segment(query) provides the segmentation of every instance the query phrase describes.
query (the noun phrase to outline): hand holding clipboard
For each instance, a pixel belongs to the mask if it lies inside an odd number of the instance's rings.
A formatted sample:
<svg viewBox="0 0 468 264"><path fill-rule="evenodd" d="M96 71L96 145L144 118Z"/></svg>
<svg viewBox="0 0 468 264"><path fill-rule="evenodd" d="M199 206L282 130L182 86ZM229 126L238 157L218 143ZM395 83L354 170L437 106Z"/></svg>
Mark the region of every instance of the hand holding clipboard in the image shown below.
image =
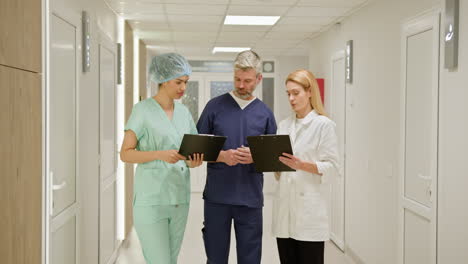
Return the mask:
<svg viewBox="0 0 468 264"><path fill-rule="evenodd" d="M197 153L204 154L204 161L216 161L220 152L222 149L227 138L223 136L205 135L199 135L185 134L182 141L181 146L179 150L179 154L185 156L188 160L188 156L193 155L191 154Z"/></svg>
<svg viewBox="0 0 468 264"><path fill-rule="evenodd" d="M295 171L295 170L282 163L278 158L283 155L283 153L293 154L291 143L289 135L263 135L261 136L251 136L247 137L247 138L254 162L255 168L257 172L268 172L291 171Z"/></svg>

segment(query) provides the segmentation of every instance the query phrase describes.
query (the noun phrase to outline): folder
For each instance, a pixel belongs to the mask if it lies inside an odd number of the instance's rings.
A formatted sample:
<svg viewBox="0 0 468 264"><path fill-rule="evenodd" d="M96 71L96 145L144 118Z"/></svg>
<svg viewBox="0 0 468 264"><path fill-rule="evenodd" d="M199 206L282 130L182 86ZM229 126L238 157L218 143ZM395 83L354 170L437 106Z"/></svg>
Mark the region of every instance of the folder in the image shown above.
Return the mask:
<svg viewBox="0 0 468 264"><path fill-rule="evenodd" d="M188 156L195 153L199 153L204 154L204 161L216 161L219 155L219 154L223 147L227 137L222 136L206 135L202 135L184 134L179 152L179 154L184 155L188 160Z"/></svg>
<svg viewBox="0 0 468 264"><path fill-rule="evenodd" d="M295 171L295 170L282 163L278 158L284 153L293 154L291 143L289 135L262 135L260 136L248 136L247 139L250 149L254 163L255 168L257 172L264 172L287 171Z"/></svg>

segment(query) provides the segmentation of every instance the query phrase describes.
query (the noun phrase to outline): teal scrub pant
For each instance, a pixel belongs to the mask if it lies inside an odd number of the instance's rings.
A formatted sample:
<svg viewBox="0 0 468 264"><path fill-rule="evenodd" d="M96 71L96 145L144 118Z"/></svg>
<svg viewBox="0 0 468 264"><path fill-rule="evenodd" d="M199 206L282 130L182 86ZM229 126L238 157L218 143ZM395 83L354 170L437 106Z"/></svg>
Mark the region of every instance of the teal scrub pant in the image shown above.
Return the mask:
<svg viewBox="0 0 468 264"><path fill-rule="evenodd" d="M143 252L147 264L176 264L178 256L181 246L188 216L189 204L182 204L180 205L137 206L134 206L134 224Z"/></svg>

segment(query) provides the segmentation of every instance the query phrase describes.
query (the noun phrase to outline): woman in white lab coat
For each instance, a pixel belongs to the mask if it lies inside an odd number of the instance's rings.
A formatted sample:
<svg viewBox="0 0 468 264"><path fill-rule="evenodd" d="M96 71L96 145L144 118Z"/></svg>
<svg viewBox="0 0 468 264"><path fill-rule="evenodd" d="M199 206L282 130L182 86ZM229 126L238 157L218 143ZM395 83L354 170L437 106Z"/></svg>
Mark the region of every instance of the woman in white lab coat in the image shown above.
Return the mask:
<svg viewBox="0 0 468 264"><path fill-rule="evenodd" d="M324 241L329 240L329 232L327 210L325 201L320 192L320 186L330 176L338 172L339 162L337 139L335 128L335 123L328 118L323 107L317 82L313 74L309 71L301 69L291 73L286 80L286 91L294 114L279 123L278 134L290 134L294 156L285 153L279 158L281 162L296 170L296 172L282 172L275 175L278 183L274 198L272 231L277 240L278 248L281 264L292 264L324 264Z"/></svg>

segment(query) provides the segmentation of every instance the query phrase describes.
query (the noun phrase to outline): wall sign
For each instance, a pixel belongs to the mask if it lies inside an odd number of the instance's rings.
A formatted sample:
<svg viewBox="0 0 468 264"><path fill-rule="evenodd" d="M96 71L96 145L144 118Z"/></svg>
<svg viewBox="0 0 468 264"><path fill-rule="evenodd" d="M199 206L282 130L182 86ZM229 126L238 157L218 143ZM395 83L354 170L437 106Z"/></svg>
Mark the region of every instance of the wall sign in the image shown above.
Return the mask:
<svg viewBox="0 0 468 264"><path fill-rule="evenodd" d="M353 40L348 40L346 44L346 48L345 67L345 77L346 83L352 83L353 79Z"/></svg>
<svg viewBox="0 0 468 264"><path fill-rule="evenodd" d="M444 67L448 69L452 69L457 67L458 63L458 46L459 8L459 0L446 0L445 5L445 33L444 37L445 47L445 56Z"/></svg>
<svg viewBox="0 0 468 264"><path fill-rule="evenodd" d="M122 49L122 45L121 43L117 43L117 84L122 84L122 74L123 76L122 67L122 56L123 58Z"/></svg>
<svg viewBox="0 0 468 264"><path fill-rule="evenodd" d="M274 65L274 61L264 61L263 64L263 72L266 73L274 73L275 68Z"/></svg>
<svg viewBox="0 0 468 264"><path fill-rule="evenodd" d="M83 63L82 61L83 67L83 72L89 72L90 70L90 19L88 14L85 10L82 13L82 25L83 45L82 49L83 55Z"/></svg>

